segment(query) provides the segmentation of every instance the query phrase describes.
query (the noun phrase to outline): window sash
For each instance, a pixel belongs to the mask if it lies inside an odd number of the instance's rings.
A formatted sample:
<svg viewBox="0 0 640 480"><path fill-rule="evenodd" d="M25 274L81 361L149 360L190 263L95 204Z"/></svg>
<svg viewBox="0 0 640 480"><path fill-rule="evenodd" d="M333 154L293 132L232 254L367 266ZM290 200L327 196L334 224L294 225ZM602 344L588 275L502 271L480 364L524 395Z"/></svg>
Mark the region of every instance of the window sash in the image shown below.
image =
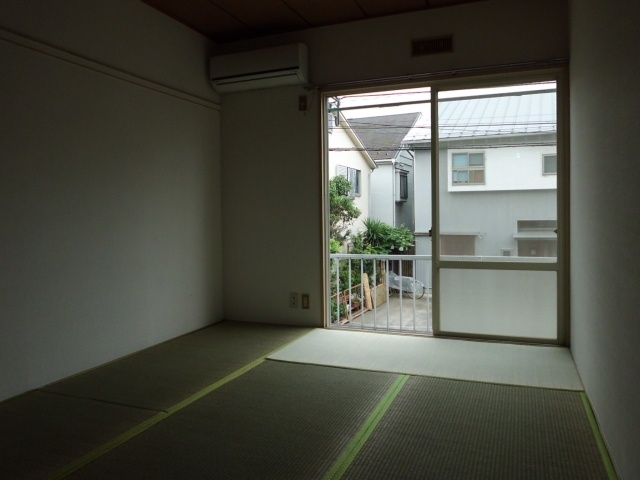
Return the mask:
<svg viewBox="0 0 640 480"><path fill-rule="evenodd" d="M550 154L548 155L543 155L543 174L548 175L553 175L557 174L557 154Z"/></svg>
<svg viewBox="0 0 640 480"><path fill-rule="evenodd" d="M403 174L401 173L399 178L400 180L399 184L400 188L400 192L399 193L400 199L404 199L402 200L408 199L408 176L407 174Z"/></svg>
<svg viewBox="0 0 640 480"><path fill-rule="evenodd" d="M485 184L485 161L483 152L466 152L462 153L452 153L452 185L478 185Z"/></svg>
<svg viewBox="0 0 640 480"><path fill-rule="evenodd" d="M336 172L338 176L342 176L346 178L351 184L351 189L349 194L351 197L360 196L361 194L361 171L357 169L341 165L337 165Z"/></svg>

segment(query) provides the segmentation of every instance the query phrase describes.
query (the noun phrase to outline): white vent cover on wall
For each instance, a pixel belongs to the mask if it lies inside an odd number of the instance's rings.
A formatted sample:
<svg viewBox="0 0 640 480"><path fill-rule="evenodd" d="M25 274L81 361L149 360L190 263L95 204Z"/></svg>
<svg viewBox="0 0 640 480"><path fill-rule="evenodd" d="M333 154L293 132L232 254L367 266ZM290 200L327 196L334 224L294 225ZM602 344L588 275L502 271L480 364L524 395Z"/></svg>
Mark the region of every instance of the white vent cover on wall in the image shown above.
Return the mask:
<svg viewBox="0 0 640 480"><path fill-rule="evenodd" d="M300 43L245 52L210 57L210 73L212 85L218 92L223 93L288 85L303 84L307 82L307 49L305 45Z"/></svg>

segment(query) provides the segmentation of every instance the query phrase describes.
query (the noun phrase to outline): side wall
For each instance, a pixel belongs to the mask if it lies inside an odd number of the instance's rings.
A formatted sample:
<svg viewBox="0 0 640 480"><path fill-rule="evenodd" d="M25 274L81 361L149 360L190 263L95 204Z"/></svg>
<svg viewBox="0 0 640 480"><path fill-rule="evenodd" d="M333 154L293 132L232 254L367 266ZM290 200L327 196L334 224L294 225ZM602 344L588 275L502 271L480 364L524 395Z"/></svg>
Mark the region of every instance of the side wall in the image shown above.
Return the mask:
<svg viewBox="0 0 640 480"><path fill-rule="evenodd" d="M317 98L311 102L311 111L298 112L297 97L308 93L300 87L288 87L223 95L222 150L223 165L222 200L223 209L224 289L224 319L315 326L321 326L321 226L319 213L321 209L321 166L318 157L320 150L320 116ZM289 292L310 293L310 309L306 310L289 308Z"/></svg>
<svg viewBox="0 0 640 480"><path fill-rule="evenodd" d="M225 319L280 322L319 326L323 324L320 303L322 288L322 215L321 172L322 156L318 91L310 92L312 110L305 115L297 111L297 98L304 90L293 88L281 88L223 95L223 203L225 270ZM442 71L453 68L468 68L564 57L568 57L567 3L555 0L490 0L449 8L309 30L223 47L228 51L256 48L299 41L308 44L311 80L318 84ZM410 58L410 39L450 33L455 35L455 53L449 54ZM290 291L311 292L311 311L289 309L288 295Z"/></svg>
<svg viewBox="0 0 640 480"><path fill-rule="evenodd" d="M332 132L328 135L329 157L328 175L330 179L337 175L337 166L344 166L360 170L361 179L360 186L360 194L354 198L354 204L360 211L360 216L354 220L353 224L350 228L351 232L355 232L363 230L363 221L369 217L369 210L370 180L372 169L365 157L366 153L359 151L349 150L357 148L345 127L340 126L332 128Z"/></svg>
<svg viewBox="0 0 640 480"><path fill-rule="evenodd" d="M60 0L43 15L43 2L26 0L0 3L0 57L4 72L0 77L0 246L0 401L222 319L219 111L214 94L207 91L206 60L210 46L203 38L135 0L96 1Z"/></svg>
<svg viewBox="0 0 640 480"><path fill-rule="evenodd" d="M571 15L571 212L572 352L619 474L622 479L640 479L640 383L637 378L640 371L640 224L637 218L640 202L640 176L638 119L640 64L640 36L638 32L640 5L636 2L573 1Z"/></svg>
<svg viewBox="0 0 640 480"><path fill-rule="evenodd" d="M396 205L394 195L394 173L393 166L390 162L378 163L378 167L371 175L371 189L374 193L371 197L371 217L377 220L383 221L389 225L394 225Z"/></svg>

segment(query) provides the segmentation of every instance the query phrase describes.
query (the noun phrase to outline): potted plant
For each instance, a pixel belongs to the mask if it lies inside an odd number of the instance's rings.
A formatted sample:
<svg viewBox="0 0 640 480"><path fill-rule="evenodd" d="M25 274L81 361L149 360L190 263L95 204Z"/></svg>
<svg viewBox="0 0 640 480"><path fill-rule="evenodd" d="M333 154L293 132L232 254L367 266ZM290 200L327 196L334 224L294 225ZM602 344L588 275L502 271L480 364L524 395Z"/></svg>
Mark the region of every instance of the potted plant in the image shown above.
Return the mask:
<svg viewBox="0 0 640 480"><path fill-rule="evenodd" d="M355 309L360 308L361 302L361 297L357 294L352 294L351 299L351 305L352 309Z"/></svg>

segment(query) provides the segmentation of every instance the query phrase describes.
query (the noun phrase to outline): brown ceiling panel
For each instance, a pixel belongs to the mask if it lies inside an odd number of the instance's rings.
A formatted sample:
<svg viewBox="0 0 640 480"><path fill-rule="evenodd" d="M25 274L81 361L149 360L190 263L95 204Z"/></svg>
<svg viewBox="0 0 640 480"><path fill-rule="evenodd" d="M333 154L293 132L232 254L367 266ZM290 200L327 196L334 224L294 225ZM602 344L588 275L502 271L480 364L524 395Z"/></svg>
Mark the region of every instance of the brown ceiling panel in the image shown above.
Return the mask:
<svg viewBox="0 0 640 480"><path fill-rule="evenodd" d="M283 0L291 9L295 11L311 25L316 26L334 24L366 18L365 12L361 9L356 0Z"/></svg>
<svg viewBox="0 0 640 480"><path fill-rule="evenodd" d="M364 18L390 15L434 7L443 7L483 0L141 0L144 2L180 22L220 43L235 41L265 35L279 34L315 26L336 24Z"/></svg>
<svg viewBox="0 0 640 480"><path fill-rule="evenodd" d="M191 28L218 42L232 41L257 35L250 28L214 5L208 0L142 0L142 1Z"/></svg>
<svg viewBox="0 0 640 480"><path fill-rule="evenodd" d="M357 0L360 5L367 15L372 17L386 15L408 12L428 8L429 4L424 0Z"/></svg>
<svg viewBox="0 0 640 480"><path fill-rule="evenodd" d="M214 4L227 13L243 23L252 29L265 34L269 33L284 32L299 29L306 28L310 26L306 21L299 16L280 0L209 0Z"/></svg>

